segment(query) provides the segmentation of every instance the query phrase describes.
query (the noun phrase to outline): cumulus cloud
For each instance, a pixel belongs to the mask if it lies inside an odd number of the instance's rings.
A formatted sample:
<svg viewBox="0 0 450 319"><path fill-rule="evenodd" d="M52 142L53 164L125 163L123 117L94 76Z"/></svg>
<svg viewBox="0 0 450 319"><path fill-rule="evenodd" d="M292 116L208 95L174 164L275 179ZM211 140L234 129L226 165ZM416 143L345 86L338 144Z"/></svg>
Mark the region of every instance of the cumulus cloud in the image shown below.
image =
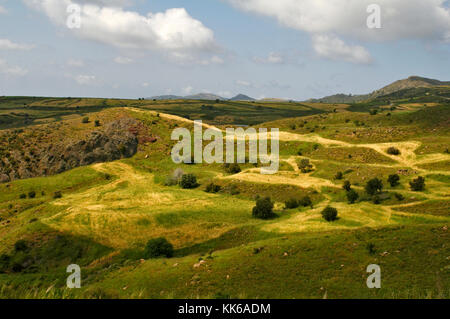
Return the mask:
<svg viewBox="0 0 450 319"><path fill-rule="evenodd" d="M28 72L28 70L18 66L13 66L7 63L5 60L1 59L0 60L0 73L12 76L16 76L19 77L26 75Z"/></svg>
<svg viewBox="0 0 450 319"><path fill-rule="evenodd" d="M191 86L186 86L188 87L184 87L182 90L183 94L189 95L192 94L193 90L193 87Z"/></svg>
<svg viewBox="0 0 450 319"><path fill-rule="evenodd" d="M355 45L355 46L348 45L343 41L337 37L322 35L318 35L313 37L313 45L314 49L319 56L333 60L352 62L353 63L367 64L372 62L372 58L370 54L364 47Z"/></svg>
<svg viewBox="0 0 450 319"><path fill-rule="evenodd" d="M16 43L8 39L0 39L0 50L29 50L34 48L36 46L27 44Z"/></svg>
<svg viewBox="0 0 450 319"><path fill-rule="evenodd" d="M258 63L271 64L280 64L284 63L284 59L282 55L280 53L272 52L267 56L269 57L264 58L258 57L254 57L254 59L253 60Z"/></svg>
<svg viewBox="0 0 450 319"><path fill-rule="evenodd" d="M78 75L73 79L80 85L92 85L97 84L97 80L96 76L92 75Z"/></svg>
<svg viewBox="0 0 450 319"><path fill-rule="evenodd" d="M447 0L377 0L376 2L381 8L382 29L368 29L367 24L367 7L375 1L371 0L279 0L275 1L269 0L227 0L241 10L275 18L281 25L309 33L313 38L315 48L322 49L325 45L324 40L331 40L326 46L339 42L341 53L352 47L337 40L340 38L347 37L357 41L367 42L374 41L387 41L403 39L419 39L441 41L447 41L450 30L450 11ZM359 55L365 54L359 47L356 62L360 63ZM348 53L341 56L348 60ZM323 50L318 54L323 56ZM322 38L316 36L327 36Z"/></svg>
<svg viewBox="0 0 450 319"><path fill-rule="evenodd" d="M135 12L125 10L119 6L111 6L111 1L85 1L81 6L81 28L69 29L80 38L95 41L123 49L156 50L173 53L181 52L185 54L198 52L213 51L217 49L213 31L204 26L200 21L195 19L183 8L174 8L158 13L149 13L145 16ZM66 28L68 6L75 3L71 0L22 0L30 6L45 13L54 24ZM125 1L114 1L113 4L124 5Z"/></svg>

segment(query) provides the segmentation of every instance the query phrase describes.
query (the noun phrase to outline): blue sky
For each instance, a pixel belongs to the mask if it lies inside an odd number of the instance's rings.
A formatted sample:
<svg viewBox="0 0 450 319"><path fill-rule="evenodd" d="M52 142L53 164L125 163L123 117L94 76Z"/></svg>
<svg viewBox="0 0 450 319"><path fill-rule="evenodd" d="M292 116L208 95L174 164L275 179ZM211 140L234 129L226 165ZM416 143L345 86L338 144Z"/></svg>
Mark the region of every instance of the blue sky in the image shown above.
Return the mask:
<svg viewBox="0 0 450 319"><path fill-rule="evenodd" d="M365 21L369 15L365 10L367 5L376 1L356 0L207 0L172 1L116 0L0 0L0 95L64 96L113 97L133 98L167 94L185 95L190 93L209 92L228 97L242 93L258 98L265 97L291 98L300 100L338 93L367 93L393 81L413 75L449 80L450 60L450 27L449 2L442 0L379 0L381 11L381 29L368 29ZM68 4L80 4L80 29L69 29L66 24ZM114 8L108 11L113 2Z"/></svg>

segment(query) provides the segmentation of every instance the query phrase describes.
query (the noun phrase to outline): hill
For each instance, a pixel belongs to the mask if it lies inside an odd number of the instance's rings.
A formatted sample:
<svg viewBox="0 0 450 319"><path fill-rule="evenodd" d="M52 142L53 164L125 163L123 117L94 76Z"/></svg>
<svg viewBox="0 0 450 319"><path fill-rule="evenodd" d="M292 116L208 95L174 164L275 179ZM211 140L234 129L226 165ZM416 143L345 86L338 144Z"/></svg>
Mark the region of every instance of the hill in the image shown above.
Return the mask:
<svg viewBox="0 0 450 319"><path fill-rule="evenodd" d="M239 94L234 97L228 100L233 101L256 101L256 100L246 95L242 94Z"/></svg>

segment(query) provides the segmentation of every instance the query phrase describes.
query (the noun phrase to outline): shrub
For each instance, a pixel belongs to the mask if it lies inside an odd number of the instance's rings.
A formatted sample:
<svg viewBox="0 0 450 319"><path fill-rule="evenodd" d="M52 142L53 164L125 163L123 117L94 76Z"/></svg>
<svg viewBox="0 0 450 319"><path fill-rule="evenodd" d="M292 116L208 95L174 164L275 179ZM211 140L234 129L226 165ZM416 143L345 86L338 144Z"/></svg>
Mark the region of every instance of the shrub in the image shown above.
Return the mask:
<svg viewBox="0 0 450 319"><path fill-rule="evenodd" d="M25 251L28 250L28 245L26 241L24 240L18 240L14 245L14 250L17 252L21 251Z"/></svg>
<svg viewBox="0 0 450 319"><path fill-rule="evenodd" d="M261 219L267 219L271 218L275 215L274 214L273 210L274 204L269 197L265 197L267 198L258 198L256 201L256 205L253 209L252 213L253 217Z"/></svg>
<svg viewBox="0 0 450 319"><path fill-rule="evenodd" d="M394 195L398 201L403 201L405 199L403 195L398 193L394 193Z"/></svg>
<svg viewBox="0 0 450 319"><path fill-rule="evenodd" d="M378 110L374 109L372 109L369 111L370 115L376 115L378 112Z"/></svg>
<svg viewBox="0 0 450 319"><path fill-rule="evenodd" d="M346 195L347 195L348 202L351 204L355 203L358 198L359 198L359 194L355 191L353 190L349 190L351 191L348 191Z"/></svg>
<svg viewBox="0 0 450 319"><path fill-rule="evenodd" d="M100 121L99 120L95 120L95 127L99 127L100 125Z"/></svg>
<svg viewBox="0 0 450 319"><path fill-rule="evenodd" d="M89 117L85 117L82 119L82 123L85 124L89 123Z"/></svg>
<svg viewBox="0 0 450 319"><path fill-rule="evenodd" d="M217 185L213 184L215 183L211 183L206 186L205 192L210 193L217 193L221 190L221 186Z"/></svg>
<svg viewBox="0 0 450 319"><path fill-rule="evenodd" d="M55 192L54 193L53 198L56 199L62 198L62 194L61 191L57 191Z"/></svg>
<svg viewBox="0 0 450 319"><path fill-rule="evenodd" d="M366 248L368 252L370 255L374 255L376 252L375 244L371 243L368 243L366 246Z"/></svg>
<svg viewBox="0 0 450 319"><path fill-rule="evenodd" d="M293 209L299 207L299 204L297 200L293 198L290 199L285 202L285 208L288 209Z"/></svg>
<svg viewBox="0 0 450 319"><path fill-rule="evenodd" d="M195 175L191 174L184 174L181 179L180 184L180 186L184 189L192 189L198 187L197 179Z"/></svg>
<svg viewBox="0 0 450 319"><path fill-rule="evenodd" d="M367 194L372 195L372 196L382 191L383 185L381 180L377 178L375 178L368 181L365 187Z"/></svg>
<svg viewBox="0 0 450 319"><path fill-rule="evenodd" d="M28 197L31 198L35 198L36 196L36 192L35 191L31 191L28 193Z"/></svg>
<svg viewBox="0 0 450 319"><path fill-rule="evenodd" d="M310 206L312 209L313 205L311 198L309 196L306 196L302 197L298 202L300 207L301 206L306 207Z"/></svg>
<svg viewBox="0 0 450 319"><path fill-rule="evenodd" d="M399 181L400 179L399 175L395 174L391 174L393 175L389 175L388 180L388 181L391 186L391 187L395 187L395 186L399 185Z"/></svg>
<svg viewBox="0 0 450 319"><path fill-rule="evenodd" d="M230 164L226 163L228 164L224 164L225 170L227 173L232 174L237 174L241 172L241 168L240 168L239 164L235 163Z"/></svg>
<svg viewBox="0 0 450 319"><path fill-rule="evenodd" d="M416 191L423 191L425 187L425 178L420 176L419 177L411 181L410 181L409 185L410 183L411 190Z"/></svg>
<svg viewBox="0 0 450 319"><path fill-rule="evenodd" d="M343 189L348 192L351 190L351 182L347 180L345 182L344 180Z"/></svg>
<svg viewBox="0 0 450 319"><path fill-rule="evenodd" d="M394 147L390 147L387 149L387 153L391 155L400 155L401 153L399 149Z"/></svg>
<svg viewBox="0 0 450 319"><path fill-rule="evenodd" d="M173 245L164 238L161 237L159 238L152 239L148 241L144 251L144 257L147 259L154 258L165 257L169 258L173 256L174 250Z"/></svg>
<svg viewBox="0 0 450 319"><path fill-rule="evenodd" d="M377 195L373 197L373 203L377 205L381 203L381 198Z"/></svg>
<svg viewBox="0 0 450 319"><path fill-rule="evenodd" d="M337 220L337 216L338 214L337 209L336 209L332 207L328 206L322 212L322 216L326 221L331 222Z"/></svg>
<svg viewBox="0 0 450 319"><path fill-rule="evenodd" d="M26 194L20 194L19 198L20 196L20 199L25 199L27 197Z"/></svg>
<svg viewBox="0 0 450 319"><path fill-rule="evenodd" d="M299 169L300 169L302 173L308 173L312 171L313 171L313 167L309 159L302 159L299 161L297 161L297 165Z"/></svg>
<svg viewBox="0 0 450 319"><path fill-rule="evenodd" d="M341 172L337 172L335 176L336 181L337 180L341 180L343 177L343 173Z"/></svg>

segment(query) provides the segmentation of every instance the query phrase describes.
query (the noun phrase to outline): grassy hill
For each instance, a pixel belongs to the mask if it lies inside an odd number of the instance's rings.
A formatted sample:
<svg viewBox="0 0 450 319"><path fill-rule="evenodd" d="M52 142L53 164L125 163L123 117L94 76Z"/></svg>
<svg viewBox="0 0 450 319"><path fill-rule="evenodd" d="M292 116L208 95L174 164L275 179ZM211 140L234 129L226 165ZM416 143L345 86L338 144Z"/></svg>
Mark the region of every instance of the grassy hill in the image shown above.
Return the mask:
<svg viewBox="0 0 450 319"><path fill-rule="evenodd" d="M11 144L6 143L12 135L25 141L17 145L17 152L27 154L31 148L45 149L51 144L67 139L72 143L82 141L94 131L101 130L123 117L139 122L139 130L130 130L138 139L137 151L114 161L99 161L58 173L19 179L0 184L0 298L450 298L449 254L450 190L449 118L450 105L434 90L428 103L417 103L418 97L393 96L390 104L375 105L363 104L347 104L258 102L158 101L62 98L0 98L1 151L11 151ZM179 127L193 128L192 119L202 119L223 129L233 124L280 128L280 171L273 175L261 175L254 164L241 164L239 172L232 172L219 164L175 165L170 158L172 129ZM146 242L162 236L174 245L173 258L148 259L144 253ZM275 218L264 220L252 218L256 198L270 196L274 203ZM199 185L196 189L184 189L168 182L177 169L196 175ZM82 289L66 290L66 267L74 262L82 267ZM366 266L375 263L382 267L382 288L374 290L366 288ZM367 181L377 176L383 181L383 191L375 198L364 191ZM336 207L339 219L334 222L325 222L320 213L327 206ZM360 199L349 205L343 185L345 180L349 180ZM311 199L311 205L288 209L284 203L291 198L300 199L306 196ZM409 182L419 176L425 177L426 188L419 192L410 189ZM300 159L310 159L312 171L303 173L298 166ZM391 187L386 180L391 173L400 175L399 185ZM217 193L204 192L211 182L221 187ZM398 156L388 153L390 146L399 150Z"/></svg>

